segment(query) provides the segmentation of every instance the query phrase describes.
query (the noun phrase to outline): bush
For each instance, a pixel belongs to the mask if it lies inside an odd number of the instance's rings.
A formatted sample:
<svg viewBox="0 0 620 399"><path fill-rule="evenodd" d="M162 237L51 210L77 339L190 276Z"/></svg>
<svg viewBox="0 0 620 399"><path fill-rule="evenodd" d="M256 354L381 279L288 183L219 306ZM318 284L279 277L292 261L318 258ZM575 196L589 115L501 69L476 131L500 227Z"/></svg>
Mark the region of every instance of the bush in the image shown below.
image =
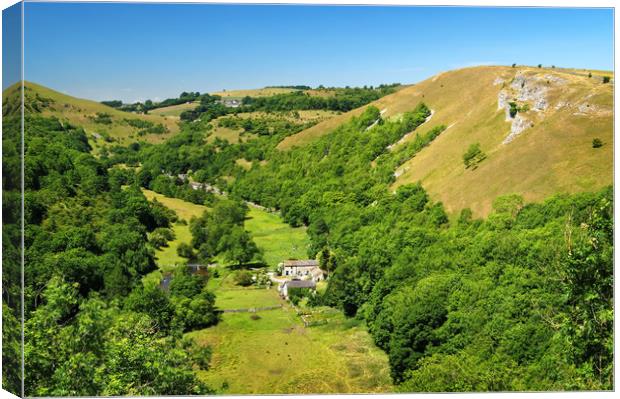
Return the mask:
<svg viewBox="0 0 620 399"><path fill-rule="evenodd" d="M209 345L205 346L199 344L195 342L191 342L186 349L189 354L194 362L198 365L200 369L204 370L208 370L209 368L212 356L212 349Z"/></svg>
<svg viewBox="0 0 620 399"><path fill-rule="evenodd" d="M109 125L113 123L112 116L106 113L97 112L95 117L91 116L89 118L94 122L100 124L104 124Z"/></svg>
<svg viewBox="0 0 620 399"><path fill-rule="evenodd" d="M480 148L480 143L476 143L470 145L468 149L463 156L463 160L466 168L473 167L474 170L478 163L479 163L486 158L486 154L484 154Z"/></svg>
<svg viewBox="0 0 620 399"><path fill-rule="evenodd" d="M234 279L236 284L244 287L252 285L253 282L251 273L249 271L245 270L240 270L236 272Z"/></svg>
<svg viewBox="0 0 620 399"><path fill-rule="evenodd" d="M192 259L194 255L192 247L189 244L185 243L180 243L178 247L177 248L177 254L181 257L188 259Z"/></svg>
<svg viewBox="0 0 620 399"><path fill-rule="evenodd" d="M156 234L160 235L168 241L170 241L175 239L175 235L173 230L168 228L160 227L156 228L153 232L153 234Z"/></svg>
<svg viewBox="0 0 620 399"><path fill-rule="evenodd" d="M168 241L174 240L175 236L174 232L168 228L158 227L151 233L149 241L155 248L159 248L167 246Z"/></svg>
<svg viewBox="0 0 620 399"><path fill-rule="evenodd" d="M165 238L158 234L152 233L149 239L150 244L155 248L158 249L167 246L167 241Z"/></svg>
<svg viewBox="0 0 620 399"><path fill-rule="evenodd" d="M173 322L174 327L179 329L185 332L208 327L214 324L219 320L214 306L215 300L215 295L207 291L202 291L200 294L190 297L181 296L173 299L175 306L175 316Z"/></svg>
<svg viewBox="0 0 620 399"><path fill-rule="evenodd" d="M270 286L271 284L271 280L269 276L265 270L260 270L256 275L256 284L259 286Z"/></svg>
<svg viewBox="0 0 620 399"><path fill-rule="evenodd" d="M511 118L514 118L516 115L518 111L518 107L516 102L510 102L509 104L510 108L509 113Z"/></svg>
<svg viewBox="0 0 620 399"><path fill-rule="evenodd" d="M608 76L604 76L603 79L603 83L605 84L610 82L610 77Z"/></svg>
<svg viewBox="0 0 620 399"><path fill-rule="evenodd" d="M513 63L512 66L512 68L515 68L516 67L516 63Z"/></svg>
<svg viewBox="0 0 620 399"><path fill-rule="evenodd" d="M592 141L592 148L598 148L603 146L603 142L598 138L594 138Z"/></svg>
<svg viewBox="0 0 620 399"><path fill-rule="evenodd" d="M537 68L538 66L538 68L542 68L542 64L538 64Z"/></svg>
<svg viewBox="0 0 620 399"><path fill-rule="evenodd" d="M298 305L301 300L305 297L310 297L312 292L314 292L309 288L289 288L288 291L288 297L291 303L295 305Z"/></svg>

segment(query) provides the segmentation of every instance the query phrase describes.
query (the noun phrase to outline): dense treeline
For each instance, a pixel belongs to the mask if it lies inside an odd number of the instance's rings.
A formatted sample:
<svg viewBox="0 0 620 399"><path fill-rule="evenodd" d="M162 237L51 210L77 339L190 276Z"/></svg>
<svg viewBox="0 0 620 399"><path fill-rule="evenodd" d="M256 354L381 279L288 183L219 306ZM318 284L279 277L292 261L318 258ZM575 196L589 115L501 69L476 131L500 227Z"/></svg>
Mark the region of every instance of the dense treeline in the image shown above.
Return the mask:
<svg viewBox="0 0 620 399"><path fill-rule="evenodd" d="M345 112L360 107L396 91L400 85L395 84L374 87L352 88L335 88L329 89L332 93L326 96L311 95L302 90L262 97L253 97L247 96L243 98L241 106L235 108L227 107L219 101L219 96L202 95L200 106L192 110L184 111L179 117L184 121L193 121L199 118L204 121L208 121L224 115L245 112L263 111L270 112L306 110L327 110Z"/></svg>
<svg viewBox="0 0 620 399"><path fill-rule="evenodd" d="M211 119L232 112L249 112L259 110L281 111L321 109L345 112L361 106L394 92L401 84L394 83L389 85L385 84L376 87L350 88L335 88L325 89L322 85L319 89L333 91L335 95L325 96L312 96L306 93L312 87L303 85L291 86L269 86L277 88L288 88L298 90L291 93L286 93L265 97L245 97L241 109L231 109L220 103L221 97L217 95L201 94L197 92L182 92L178 98L171 98L158 102L148 100L131 104L124 104L119 100L101 101L102 104L128 112L146 113L150 110L197 101L201 102L196 109L186 111L181 114L181 119L187 121L195 120L203 115Z"/></svg>
<svg viewBox="0 0 620 399"><path fill-rule="evenodd" d="M310 210L323 200L335 204L352 200L356 204L364 206L370 205L376 198L378 193L386 191L387 185L394 181L394 170L389 168L395 163L389 159L399 159L400 152L389 151L388 147L422 124L430 114L430 110L423 103L410 112L406 112L399 120L383 120L377 107L369 107L358 117L353 117L350 122L339 127L330 134L318 139L311 145L290 151L273 153L265 167L253 169L239 179L233 187L233 192L266 206L280 209L285 220L293 225L310 224ZM430 142L436 135L431 133L424 142ZM373 167L373 160L378 164Z"/></svg>
<svg viewBox="0 0 620 399"><path fill-rule="evenodd" d="M308 90L313 89L309 86L305 85L281 85L277 86L266 86L266 88L282 88L286 89L303 90Z"/></svg>
<svg viewBox="0 0 620 399"><path fill-rule="evenodd" d="M214 119L228 114L234 111L233 109L228 107L221 103L221 97L216 95L210 95L206 94L201 97L199 105L194 109L185 111L180 114L180 119L183 121L193 121L199 118L204 121L208 122Z"/></svg>
<svg viewBox="0 0 620 399"><path fill-rule="evenodd" d="M2 184L2 210L3 214L2 229L2 345L2 388L17 395L22 395L21 357L22 353L21 337L22 333L21 316L21 242L22 238L21 229L21 118L21 109L20 104L21 90L15 90L3 103L3 113L2 144L3 150L2 163L3 167Z"/></svg>
<svg viewBox="0 0 620 399"><path fill-rule="evenodd" d="M118 100L101 101L102 104L128 112L147 113L151 110L170 106L184 104L190 102L197 101L204 97L209 97L208 93L202 95L198 92L182 92L178 98L169 98L159 102L154 102L151 100L147 100L143 103L141 102L137 102L129 104L124 104L122 101Z"/></svg>
<svg viewBox="0 0 620 399"><path fill-rule="evenodd" d="M131 166L142 165L138 176L140 185L166 195L183 199L199 204L212 204L213 197L202 190L193 190L189 185L189 181L180 179L176 176L193 170L193 180L215 184L225 189L227 184L223 177L236 177L242 174L244 170L235 161L242 158L255 163L271 158L271 154L277 152L276 147L281 140L310 126L314 123L301 121L295 123L283 118L271 117L245 118L231 116L220 120L223 126L244 129L244 133L257 135L257 137L240 143L233 143L217 138L207 143L207 139L212 133L213 125L206 120L188 124L184 124L181 132L160 145L155 145L144 143L133 143L127 147L115 146L103 151L102 159L108 167L121 163Z"/></svg>
<svg viewBox="0 0 620 399"><path fill-rule="evenodd" d="M174 290L167 294L155 286L143 286L141 277L155 269L153 250L148 242L148 233L156 229L169 227L174 215L160 204L148 202L136 184L123 171L107 169L103 162L93 157L84 131L57 120L27 114L25 126L24 216L25 228L25 260L26 264L24 302L25 326L26 396L57 396L203 394L211 391L196 378L194 369L205 363L191 355L200 352L193 342L182 338L181 332L210 325L217 321L213 295L205 290L204 281L192 276L177 279L189 281L192 290ZM18 215L20 175L4 175L4 233L5 237L3 282L5 337L10 339L18 328L19 307L14 307L19 286L18 276L19 258L19 219L10 215ZM19 159L19 116L5 115L5 133L3 139L7 171L14 170ZM3 368L10 384L19 383L17 368ZM19 361L3 351L9 365Z"/></svg>
<svg viewBox="0 0 620 399"><path fill-rule="evenodd" d="M382 85L375 88L354 88L334 89L334 94L329 96L314 96L302 91L278 94L272 96L260 97L245 97L242 102L243 106L242 109L249 111L281 111L304 110L316 110L321 109L345 112L367 104L384 96L392 93L397 90L398 85Z"/></svg>

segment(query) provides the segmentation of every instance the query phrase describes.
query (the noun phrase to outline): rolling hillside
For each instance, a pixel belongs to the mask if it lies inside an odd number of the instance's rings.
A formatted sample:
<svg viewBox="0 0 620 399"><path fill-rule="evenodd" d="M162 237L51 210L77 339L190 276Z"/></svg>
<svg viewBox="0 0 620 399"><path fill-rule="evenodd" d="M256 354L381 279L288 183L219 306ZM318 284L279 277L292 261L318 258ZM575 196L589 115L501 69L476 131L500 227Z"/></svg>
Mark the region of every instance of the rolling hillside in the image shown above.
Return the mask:
<svg viewBox="0 0 620 399"><path fill-rule="evenodd" d="M210 94L232 99L236 98L240 99L247 96L254 97L261 97L272 96L277 94L290 93L298 90L291 88L267 87L266 88L254 89L244 89L228 90L224 90L217 92L210 93Z"/></svg>
<svg viewBox="0 0 620 399"><path fill-rule="evenodd" d="M149 114L154 115L158 115L166 117L171 117L177 119L179 119L180 114L185 111L195 109L199 104L198 100L193 102L190 102L182 104L168 106L166 107L156 108L149 111Z"/></svg>
<svg viewBox="0 0 620 399"><path fill-rule="evenodd" d="M476 216L487 215L491 209L493 199L501 195L515 193L522 195L526 201L541 200L560 191L569 193L594 190L613 182L613 79L607 84L603 83L602 76L610 76L609 72L592 71L592 77L588 77L589 71L522 67L483 66L456 70L442 73L372 103L383 112L383 118L396 118L420 102L426 103L434 114L417 131L423 133L441 124L449 127L434 142L396 170L394 189L403 184L419 181L435 199L443 202L448 212L455 213L466 207L470 207ZM309 143L317 137L326 134L352 116L360 114L366 106L327 120L282 141L277 148L284 150ZM476 168L465 168L462 157L470 145L478 142L486 157ZM592 142L595 137L604 142L602 147L593 149ZM519 109L513 119L510 115L510 101ZM410 135L405 137L403 141L414 138Z"/></svg>
<svg viewBox="0 0 620 399"><path fill-rule="evenodd" d="M179 130L177 118L169 118L159 115L146 115L130 113L115 109L94 101L76 98L30 82L25 82L25 95L28 103L35 107L32 111L40 112L44 116L56 116L61 120L84 128L93 147L97 148L107 141L124 145L140 140L156 143L162 142ZM10 102L19 102L17 86L15 85L6 89L3 93L3 104Z"/></svg>

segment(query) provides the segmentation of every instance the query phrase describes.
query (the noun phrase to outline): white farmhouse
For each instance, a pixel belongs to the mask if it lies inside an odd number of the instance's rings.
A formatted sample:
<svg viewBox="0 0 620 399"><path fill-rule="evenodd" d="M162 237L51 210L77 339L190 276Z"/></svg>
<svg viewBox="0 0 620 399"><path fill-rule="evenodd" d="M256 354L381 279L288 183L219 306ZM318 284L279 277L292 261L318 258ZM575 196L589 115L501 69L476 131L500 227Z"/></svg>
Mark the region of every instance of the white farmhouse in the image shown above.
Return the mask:
<svg viewBox="0 0 620 399"><path fill-rule="evenodd" d="M293 277L305 279L311 279L314 281L320 281L324 279L324 273L319 267L319 262L316 260L288 260L283 262L279 265L282 269L282 275L288 277L294 278Z"/></svg>

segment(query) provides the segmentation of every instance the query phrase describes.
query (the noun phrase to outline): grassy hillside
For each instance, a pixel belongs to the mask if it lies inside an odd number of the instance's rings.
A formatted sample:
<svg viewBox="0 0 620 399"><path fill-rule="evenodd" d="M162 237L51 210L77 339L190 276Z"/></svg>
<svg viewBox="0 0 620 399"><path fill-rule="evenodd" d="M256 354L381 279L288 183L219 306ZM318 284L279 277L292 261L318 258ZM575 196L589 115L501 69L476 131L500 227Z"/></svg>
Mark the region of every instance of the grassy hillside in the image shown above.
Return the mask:
<svg viewBox="0 0 620 399"><path fill-rule="evenodd" d="M339 113L328 110L301 110L296 112L286 111L275 111L267 113L259 111L238 113L233 118L261 120L259 119L273 121L289 122L293 124L314 123L319 123L333 117ZM210 124L214 127L209 136L210 142L217 138L226 140L230 143L236 143L240 141L246 141L256 137L253 133L244 132L243 128L236 129L223 126L221 122L233 116L227 115L215 119Z"/></svg>
<svg viewBox="0 0 620 399"><path fill-rule="evenodd" d="M214 95L218 95L224 98L228 98L233 99L235 98L240 99L247 96L254 97L261 97L272 96L277 94L288 93L293 92L298 90L290 88L262 88L258 89L246 89L230 90L226 90L210 93L210 94Z"/></svg>
<svg viewBox="0 0 620 399"><path fill-rule="evenodd" d="M179 264L184 264L187 260L177 255L177 249L180 243L190 243L192 238L189 227L189 223L192 217L199 217L209 208L195 204L176 198L171 198L147 189L142 189L143 192L147 199L151 200L155 199L170 209L176 212L177 216L181 219L185 220L188 224L183 224L177 223L173 225L173 230L175 234L175 240L169 242L167 246L156 250L156 261L160 267L167 267Z"/></svg>
<svg viewBox="0 0 620 399"><path fill-rule="evenodd" d="M383 118L397 117L420 102L426 103L433 112L431 119L417 130L423 132L443 123L448 127L432 144L395 171L397 178L393 188L411 182L420 181L434 199L442 201L449 212L455 213L469 206L477 216L489 214L493 199L500 195L515 193L522 194L526 201L540 200L558 192L574 192L595 190L613 181L613 80L607 84L602 84L602 76L609 76L609 72L522 67L506 67L484 66L445 72L378 100L372 104L383 111ZM363 107L327 120L282 141L277 148L284 150L309 143L317 137L328 133L341 123L362 112ZM508 120L506 110L498 106L500 91L505 91L510 102L522 92L526 92L517 103L522 108L526 103L529 110L517 113L528 125L533 124L514 137L512 141L504 143L510 132L512 120ZM476 169L465 169L462 157L469 145L477 142L487 157ZM604 144L601 148L592 148L593 138L600 138ZM536 111L536 102L542 98L547 105Z"/></svg>
<svg viewBox="0 0 620 399"><path fill-rule="evenodd" d="M93 147L97 148L108 142L126 145L134 141L142 140L154 143L162 142L179 131L177 119L169 118L159 115L145 115L129 113L115 109L94 101L76 98L30 82L25 82L25 95L31 104L36 104L37 108L35 111L40 111L43 116L55 116L61 120L84 128ZM127 122L127 119L134 121L139 120L153 126L163 125L163 133L139 133L145 128L137 127L135 123ZM3 103L19 95L17 86L12 86L3 91Z"/></svg>
<svg viewBox="0 0 620 399"><path fill-rule="evenodd" d="M161 116L168 117L178 118L182 112L193 109L199 105L199 102L190 102L182 104L168 106L166 107L156 108L149 111L149 114L153 115L157 115Z"/></svg>

